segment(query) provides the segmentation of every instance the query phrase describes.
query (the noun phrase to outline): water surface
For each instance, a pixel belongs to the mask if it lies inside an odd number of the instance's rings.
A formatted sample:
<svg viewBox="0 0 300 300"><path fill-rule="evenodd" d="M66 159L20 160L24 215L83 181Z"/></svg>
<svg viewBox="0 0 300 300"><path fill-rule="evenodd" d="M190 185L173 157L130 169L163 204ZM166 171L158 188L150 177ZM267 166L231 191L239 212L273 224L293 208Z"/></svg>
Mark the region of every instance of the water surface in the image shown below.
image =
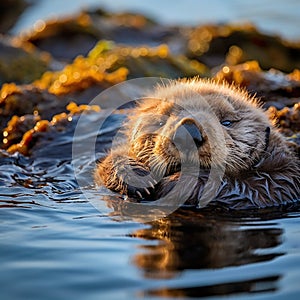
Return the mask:
<svg viewBox="0 0 300 300"><path fill-rule="evenodd" d="M241 213L231 213L219 211L198 211L182 208L165 218L148 223L121 219L118 210L119 197L108 193L104 195L91 183L83 188L99 200L98 210L87 200L75 181L71 155L72 137L67 130L50 142L43 141L30 159L20 155L4 156L0 158L0 216L0 254L1 266L0 279L2 299L135 299L143 297L150 299L173 298L229 297L235 299L298 299L300 292L299 282L300 274L300 212L296 209L292 210L280 209ZM100 130L97 142L97 156L103 155L119 123L117 115ZM83 156L80 166L84 174L94 163L90 157ZM87 115L91 123L105 114ZM87 137L82 136L83 144Z"/></svg>

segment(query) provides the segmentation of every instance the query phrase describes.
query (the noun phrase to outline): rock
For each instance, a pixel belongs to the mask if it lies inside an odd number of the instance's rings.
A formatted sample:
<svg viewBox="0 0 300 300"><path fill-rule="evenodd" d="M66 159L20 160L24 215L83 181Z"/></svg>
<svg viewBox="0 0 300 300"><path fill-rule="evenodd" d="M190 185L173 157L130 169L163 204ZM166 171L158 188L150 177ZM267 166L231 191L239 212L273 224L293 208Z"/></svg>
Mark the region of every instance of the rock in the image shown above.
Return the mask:
<svg viewBox="0 0 300 300"><path fill-rule="evenodd" d="M223 25L210 25L200 26L193 29L186 30L185 35L188 41L187 48L187 55L189 58L196 59L205 64L211 68L224 64L233 65L240 64L250 60L254 60L258 62L262 69L266 70L273 68L286 72L291 72L295 69L300 67L300 43L293 43L285 41L278 37L262 34L251 24L239 25L234 25L227 24Z"/></svg>
<svg viewBox="0 0 300 300"><path fill-rule="evenodd" d="M28 6L28 2L21 0L4 0L0 2L0 33L5 33L15 24L19 17Z"/></svg>
<svg viewBox="0 0 300 300"><path fill-rule="evenodd" d="M48 69L51 58L49 54L40 52L34 47L32 45L21 42L17 39L12 39L3 37L0 41L0 85L6 82L14 82L19 84L24 83L29 83L38 78Z"/></svg>
<svg viewBox="0 0 300 300"><path fill-rule="evenodd" d="M251 61L245 63L233 66L225 65L215 74L215 79L222 81L223 80L228 81L226 82L237 84L245 88L250 92L258 96L264 104L265 107L275 106L277 109L281 109L287 106L291 107L300 101L300 80L296 77L296 73L286 74L277 70L272 69L268 71L263 71L260 67L257 61Z"/></svg>

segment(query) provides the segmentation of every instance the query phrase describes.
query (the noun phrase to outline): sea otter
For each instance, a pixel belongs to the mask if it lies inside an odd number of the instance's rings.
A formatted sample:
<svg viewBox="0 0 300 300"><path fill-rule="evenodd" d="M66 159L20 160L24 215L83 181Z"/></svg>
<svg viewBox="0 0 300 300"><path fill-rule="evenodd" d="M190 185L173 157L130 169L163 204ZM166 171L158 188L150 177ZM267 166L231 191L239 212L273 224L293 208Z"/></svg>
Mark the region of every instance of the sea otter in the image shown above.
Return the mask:
<svg viewBox="0 0 300 300"><path fill-rule="evenodd" d="M140 100L132 110L123 126L124 138L113 146L109 154L97 164L94 181L131 198L139 198L145 200L155 200L165 197L181 199L186 204L202 207L208 205L221 205L233 209L261 208L288 204L300 201L300 162L289 148L284 136L279 133L274 123L262 108L257 98L249 95L246 91L232 85L197 78L188 80L175 80L157 88L149 95Z"/></svg>

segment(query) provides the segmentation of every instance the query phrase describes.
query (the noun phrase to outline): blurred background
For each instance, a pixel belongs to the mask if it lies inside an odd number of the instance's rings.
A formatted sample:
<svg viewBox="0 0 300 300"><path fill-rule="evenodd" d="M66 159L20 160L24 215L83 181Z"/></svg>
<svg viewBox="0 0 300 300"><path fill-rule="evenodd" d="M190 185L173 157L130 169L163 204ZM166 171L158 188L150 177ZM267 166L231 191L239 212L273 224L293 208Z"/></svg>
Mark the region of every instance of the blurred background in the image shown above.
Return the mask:
<svg viewBox="0 0 300 300"><path fill-rule="evenodd" d="M204 23L239 22L249 21L253 23L262 31L269 34L278 34L287 39L295 39L300 40L300 20L299 16L300 8L300 1L294 0L255 0L249 1L229 0L225 1L221 0L200 1L194 0L180 0L175 2L168 0L154 0L150 1L130 0L68 0L64 1L58 0L2 0L0 6L0 11L4 12L3 7L8 6L14 7L14 13L21 13L20 17L16 20L16 24L12 27L10 32L15 34L32 27L35 22L40 19L51 19L66 15L77 13L82 9L100 7L106 10L113 12L127 11L145 14L163 24L190 25L199 25ZM24 8L19 10L16 6Z"/></svg>

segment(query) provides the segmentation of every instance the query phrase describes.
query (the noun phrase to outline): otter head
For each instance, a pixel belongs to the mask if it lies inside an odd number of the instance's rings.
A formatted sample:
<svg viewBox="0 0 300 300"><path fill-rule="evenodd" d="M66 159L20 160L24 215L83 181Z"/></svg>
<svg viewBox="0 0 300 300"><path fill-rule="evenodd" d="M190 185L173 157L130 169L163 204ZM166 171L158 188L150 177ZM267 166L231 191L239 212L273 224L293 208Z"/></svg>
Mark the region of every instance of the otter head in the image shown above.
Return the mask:
<svg viewBox="0 0 300 300"><path fill-rule="evenodd" d="M232 86L215 83L211 81L197 79L189 81L175 81L166 86L159 87L150 98L145 98L134 111L128 123L126 130L130 144L130 150L132 154L162 176L179 171L183 163L193 166L198 165L200 169L209 169L213 167L223 167L226 173L234 176L250 168L263 155L267 148L268 136L271 124L268 118L255 99L250 97L246 92Z"/></svg>

